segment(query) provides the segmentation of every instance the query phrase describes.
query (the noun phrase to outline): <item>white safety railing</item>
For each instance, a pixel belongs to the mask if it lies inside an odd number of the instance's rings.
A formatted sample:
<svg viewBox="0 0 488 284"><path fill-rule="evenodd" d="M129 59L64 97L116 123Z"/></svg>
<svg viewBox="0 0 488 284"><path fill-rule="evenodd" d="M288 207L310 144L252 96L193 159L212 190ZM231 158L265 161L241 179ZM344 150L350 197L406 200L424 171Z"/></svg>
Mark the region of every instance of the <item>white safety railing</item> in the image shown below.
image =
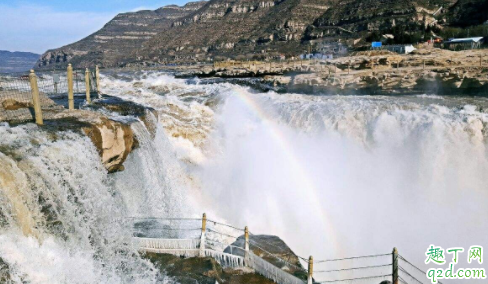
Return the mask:
<svg viewBox="0 0 488 284"><path fill-rule="evenodd" d="M392 284L428 283L421 281L425 276L425 272L399 255L396 248L390 253L350 257L336 259L314 260L312 256L306 258L299 256L297 261L302 261L309 267L305 270L301 263L297 263L286 256L292 252L286 252L283 258L283 247L265 240L260 240L250 233L247 227L241 229L215 221L207 220L205 213L202 219L186 218L131 218L134 229L133 245L141 252L169 254L186 257L213 257L221 266L234 268L247 267L259 274L279 284L303 284L350 283L357 282L380 283L376 281L391 280ZM194 223L201 222L201 227ZM319 279L314 278L316 273Z"/></svg>
<svg viewBox="0 0 488 284"><path fill-rule="evenodd" d="M305 283L304 281L275 266L258 256L251 252L249 252L249 266L253 269L258 273L267 278L272 280L277 283L288 284L301 284Z"/></svg>

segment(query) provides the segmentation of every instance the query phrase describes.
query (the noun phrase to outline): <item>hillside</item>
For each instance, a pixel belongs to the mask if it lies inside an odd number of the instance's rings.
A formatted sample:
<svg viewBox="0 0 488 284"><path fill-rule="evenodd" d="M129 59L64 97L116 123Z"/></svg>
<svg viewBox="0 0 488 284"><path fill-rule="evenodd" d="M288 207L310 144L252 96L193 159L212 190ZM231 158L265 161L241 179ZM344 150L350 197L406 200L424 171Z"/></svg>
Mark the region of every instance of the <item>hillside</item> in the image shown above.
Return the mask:
<svg viewBox="0 0 488 284"><path fill-rule="evenodd" d="M9 72L21 72L29 70L34 66L36 62L40 57L42 55L26 52L14 52L4 51L0 50L0 72L4 73Z"/></svg>
<svg viewBox="0 0 488 284"><path fill-rule="evenodd" d="M472 0L458 0L452 7L447 14L447 19L450 24L462 27L466 27L474 25L478 25L488 20L488 1Z"/></svg>
<svg viewBox="0 0 488 284"><path fill-rule="evenodd" d="M104 66L117 66L122 59L136 49L142 46L144 42L156 35L160 31L169 28L174 21L199 9L206 2L191 2L181 7L174 5L169 5L153 11L146 10L137 12L119 14L101 29L95 33L75 43L59 48L47 51L42 57L37 64L37 68L64 68L70 62L80 67L91 66L98 64Z"/></svg>
<svg viewBox="0 0 488 284"><path fill-rule="evenodd" d="M440 32L445 28L462 28L481 24L488 20L486 0L478 0L339 0L211 0L203 2L194 2L181 7L173 5L164 7L155 11L143 11L132 13L120 14L98 32L78 42L46 53L38 65L41 68L64 66L69 62L81 66L98 64L107 67L154 63L210 61L231 58L241 60L271 58L283 53L287 56L295 56L303 53L318 42L342 43L351 47L356 44L377 39L383 33L392 33L399 37L400 43L418 41L431 36L430 29Z"/></svg>
<svg viewBox="0 0 488 284"><path fill-rule="evenodd" d="M306 28L328 9L331 0L288 0L274 1L248 0L211 0L202 8L192 15L179 20L172 29L165 30L146 43L144 48L137 51L134 57L142 56L147 60L170 60L174 57L184 60L204 60L208 55L215 56L236 56L240 55L249 58L256 54L262 54L270 51L295 53L304 47L299 47Z"/></svg>

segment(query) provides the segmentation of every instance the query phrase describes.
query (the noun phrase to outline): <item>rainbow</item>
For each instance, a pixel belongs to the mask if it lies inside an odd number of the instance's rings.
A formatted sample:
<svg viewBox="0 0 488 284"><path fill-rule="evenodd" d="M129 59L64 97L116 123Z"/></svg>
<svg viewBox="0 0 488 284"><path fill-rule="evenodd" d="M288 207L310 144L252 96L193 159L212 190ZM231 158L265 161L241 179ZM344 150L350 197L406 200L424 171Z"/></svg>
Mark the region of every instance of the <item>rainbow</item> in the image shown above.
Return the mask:
<svg viewBox="0 0 488 284"><path fill-rule="evenodd" d="M318 194L319 190L295 154L294 149L291 144L287 141L286 137L273 121L275 120L245 91L239 88L233 93L245 106L263 122L267 124L270 133L273 140L280 148L293 168L292 169L303 183L304 188L304 192L311 195L307 197L314 212L320 212L320 217L321 225L325 227L328 234L326 237L326 241L331 242L337 255L343 255L343 249L340 242L338 240L338 235L335 229L328 212L320 203Z"/></svg>

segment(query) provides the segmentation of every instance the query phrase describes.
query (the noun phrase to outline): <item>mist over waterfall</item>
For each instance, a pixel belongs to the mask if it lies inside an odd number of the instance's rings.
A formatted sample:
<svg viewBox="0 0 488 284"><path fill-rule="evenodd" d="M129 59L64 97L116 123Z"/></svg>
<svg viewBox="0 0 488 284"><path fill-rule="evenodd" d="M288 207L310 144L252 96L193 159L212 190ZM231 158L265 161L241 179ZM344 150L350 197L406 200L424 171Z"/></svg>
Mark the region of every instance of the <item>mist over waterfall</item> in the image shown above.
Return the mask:
<svg viewBox="0 0 488 284"><path fill-rule="evenodd" d="M14 126L0 123L0 257L9 267L14 283L154 283L164 279L151 263L141 258L131 245L132 227L125 221L131 217L198 217L202 213L242 228L247 225L252 232L280 236L298 255L320 259L375 253L387 253L396 246L406 258L423 264L425 249L431 244L454 247L488 243L488 209L485 205L488 200L488 100L484 98L421 95L401 96L350 96L261 93L251 88L231 84L179 79L161 72L130 72L119 74L106 74L101 78L104 93L153 108L157 114L149 117L157 127L153 129L140 120L130 124L139 144L124 163L124 171L108 174L94 145L84 134L65 130L54 131L29 124Z"/></svg>
<svg viewBox="0 0 488 284"><path fill-rule="evenodd" d="M293 94L260 93L248 88L227 83L213 84L192 80L184 81L161 73L137 73L126 77L105 77L104 87L121 97L156 108L163 116L161 120L180 160L184 162L196 189L192 195L205 212L239 226L249 225L252 231L280 235L299 255L326 258L390 251L395 245L409 258L422 264L426 246L440 242L446 246L469 246L473 243L486 243L488 230L484 217L488 212L484 204L488 199L488 156L487 145L488 99L481 98L423 95L399 96L312 96Z"/></svg>

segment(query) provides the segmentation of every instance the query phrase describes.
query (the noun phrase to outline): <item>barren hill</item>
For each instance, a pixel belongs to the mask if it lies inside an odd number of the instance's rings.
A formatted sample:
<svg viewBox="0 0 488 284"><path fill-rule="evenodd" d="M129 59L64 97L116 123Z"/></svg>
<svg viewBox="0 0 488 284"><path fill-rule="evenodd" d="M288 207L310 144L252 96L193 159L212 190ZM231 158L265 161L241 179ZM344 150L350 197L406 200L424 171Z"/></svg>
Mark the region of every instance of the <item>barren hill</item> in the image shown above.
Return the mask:
<svg viewBox="0 0 488 284"><path fill-rule="evenodd" d="M99 64L105 67L110 67L144 63L192 62L232 58L237 59L268 58L282 54L293 56L300 54L318 42L339 42L351 46L366 39L371 40L372 34L390 33L405 34L404 41L418 40L425 36L420 33L427 33L427 27L441 30L445 27L462 27L481 24L488 20L486 0L275 0L211 0L199 2L192 2L182 7L172 5L153 11L120 14L99 31L76 43L47 52L38 63L38 68L64 67L68 61L80 66Z"/></svg>
<svg viewBox="0 0 488 284"><path fill-rule="evenodd" d="M181 7L174 5L169 5L153 11L146 10L137 12L119 14L101 29L95 33L75 43L56 49L47 51L37 63L37 68L57 68L66 67L69 62L81 67L99 64L103 66L116 66L129 54L134 50L142 46L144 42L150 39L162 30L170 28L174 21L191 13L203 6L206 2L201 1L199 2L191 2Z"/></svg>
<svg viewBox="0 0 488 284"><path fill-rule="evenodd" d="M175 57L184 60L204 59L208 54L226 56L246 55L251 56L256 53L262 53L271 50L279 52L296 52L304 35L306 28L328 9L330 0L281 0L277 1L247 0L211 0L202 8L195 13L174 23L174 27L160 33L148 42L145 47L137 51L134 57L142 57L147 60L171 59Z"/></svg>

